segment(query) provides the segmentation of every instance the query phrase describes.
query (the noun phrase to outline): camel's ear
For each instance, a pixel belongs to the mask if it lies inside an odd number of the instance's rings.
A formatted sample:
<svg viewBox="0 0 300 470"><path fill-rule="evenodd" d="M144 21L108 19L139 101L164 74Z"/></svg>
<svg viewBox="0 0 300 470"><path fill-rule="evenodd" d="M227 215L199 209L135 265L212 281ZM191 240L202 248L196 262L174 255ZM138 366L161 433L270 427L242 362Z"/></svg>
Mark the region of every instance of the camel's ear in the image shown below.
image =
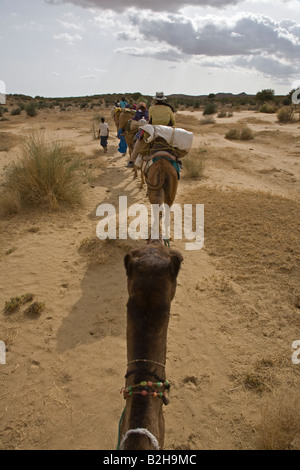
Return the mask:
<svg viewBox="0 0 300 470"><path fill-rule="evenodd" d="M182 255L178 252L174 252L171 256L171 272L175 279L176 279L180 269L183 259Z"/></svg>
<svg viewBox="0 0 300 470"><path fill-rule="evenodd" d="M124 259L124 263L127 275L129 277L131 276L133 272L133 268L132 257L130 253L129 253L125 255Z"/></svg>

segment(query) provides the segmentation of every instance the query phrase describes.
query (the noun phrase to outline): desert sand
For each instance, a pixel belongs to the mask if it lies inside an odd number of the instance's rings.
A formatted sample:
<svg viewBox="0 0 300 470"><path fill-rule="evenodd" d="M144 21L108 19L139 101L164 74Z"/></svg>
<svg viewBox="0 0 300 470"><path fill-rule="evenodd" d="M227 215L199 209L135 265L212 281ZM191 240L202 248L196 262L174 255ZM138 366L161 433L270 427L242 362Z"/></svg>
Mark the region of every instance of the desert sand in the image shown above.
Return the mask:
<svg viewBox="0 0 300 470"><path fill-rule="evenodd" d="M203 175L192 180L183 167L175 203L205 204L205 243L200 251L185 251L185 240L171 240L171 246L181 252L184 258L171 311L168 336L166 374L171 383L170 402L164 409L166 425L165 450L188 450L221 449L244 450L263 448L262 434L270 442L270 435L278 424L278 417L283 404L291 415L288 422L289 448L300 449L300 429L292 417L300 417L300 366L292 362L292 342L300 339L299 271L300 121L280 126L274 114L264 114L253 111L236 111L230 118L215 118L215 123L200 125L201 111L185 110L176 113L177 126L194 132L193 148L198 149L203 160ZM80 154L88 173L84 188L84 200L82 206L53 212L30 210L0 220L0 339L7 345L6 364L0 364L0 449L89 449L112 450L116 448L119 422L125 403L120 391L123 386L126 369L126 313L127 291L123 258L130 249L143 244L143 240L100 241L96 237L96 207L105 202L117 205L119 195L127 195L129 204L136 202L148 204L146 189L125 165L129 159L117 152L119 142L109 109L100 110L107 120L111 131L107 154L103 152L91 130L95 110L41 110L34 119L20 114L0 123L0 171L19 156L19 143L34 130L43 132L47 140L57 140L72 146ZM45 310L38 316L26 315L23 307L8 315L2 311L6 300L30 292L37 300L45 303ZM249 141L230 141L224 138L227 129L247 125L254 132L254 139Z"/></svg>

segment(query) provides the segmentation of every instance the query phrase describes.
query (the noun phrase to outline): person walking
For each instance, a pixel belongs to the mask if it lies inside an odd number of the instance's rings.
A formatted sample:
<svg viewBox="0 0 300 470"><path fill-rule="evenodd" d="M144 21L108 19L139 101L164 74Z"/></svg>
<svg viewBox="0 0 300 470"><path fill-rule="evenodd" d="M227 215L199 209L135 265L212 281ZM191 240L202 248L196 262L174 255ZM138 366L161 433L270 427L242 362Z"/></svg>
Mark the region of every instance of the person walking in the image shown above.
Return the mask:
<svg viewBox="0 0 300 470"><path fill-rule="evenodd" d="M109 127L107 123L106 124L105 119L106 118L102 117L100 122L99 127L98 137L100 137L100 144L103 148L106 153L107 151L107 146L109 135Z"/></svg>

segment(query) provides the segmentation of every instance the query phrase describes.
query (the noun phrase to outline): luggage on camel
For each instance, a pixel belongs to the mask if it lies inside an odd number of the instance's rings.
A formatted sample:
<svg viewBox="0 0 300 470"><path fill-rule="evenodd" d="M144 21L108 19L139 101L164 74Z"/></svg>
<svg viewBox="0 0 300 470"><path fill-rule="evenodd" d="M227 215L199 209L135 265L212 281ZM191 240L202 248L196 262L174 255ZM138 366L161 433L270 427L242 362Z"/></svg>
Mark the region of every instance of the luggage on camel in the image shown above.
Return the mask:
<svg viewBox="0 0 300 470"><path fill-rule="evenodd" d="M140 127L143 132L142 139L138 142L139 146L136 150L141 153L145 160L151 160L157 152L169 154L173 160L181 160L191 150L193 139L193 133L187 131L181 128L174 128L167 126L146 124Z"/></svg>
<svg viewBox="0 0 300 470"><path fill-rule="evenodd" d="M144 138L143 136L145 142L149 143L154 141L158 138L162 139L170 145L170 149L176 149L184 151L187 153L191 149L193 140L193 133L189 132L184 129L180 128L176 128L160 125L156 125L146 124L140 127L145 131Z"/></svg>

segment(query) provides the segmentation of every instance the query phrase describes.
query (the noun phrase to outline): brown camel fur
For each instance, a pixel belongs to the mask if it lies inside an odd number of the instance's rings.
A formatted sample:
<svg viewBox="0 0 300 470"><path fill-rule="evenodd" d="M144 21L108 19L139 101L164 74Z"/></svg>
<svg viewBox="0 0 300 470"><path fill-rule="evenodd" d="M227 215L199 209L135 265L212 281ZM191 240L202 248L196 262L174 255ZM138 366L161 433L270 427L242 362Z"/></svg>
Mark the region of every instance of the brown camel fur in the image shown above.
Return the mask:
<svg viewBox="0 0 300 470"><path fill-rule="evenodd" d="M121 108L117 108L114 113L114 120L116 127L117 133L119 129L119 123L120 113L122 112Z"/></svg>
<svg viewBox="0 0 300 470"><path fill-rule="evenodd" d="M128 146L129 152L130 157L131 157L135 141L135 136L139 130L139 126L137 121L132 120L128 120L126 125L125 126L125 139Z"/></svg>
<svg viewBox="0 0 300 470"><path fill-rule="evenodd" d="M135 113L135 110L127 109L126 111L121 108L116 108L114 112L114 116L113 116L117 131L119 131L119 129L124 129L126 124L128 120L132 118L132 117Z"/></svg>
<svg viewBox="0 0 300 470"><path fill-rule="evenodd" d="M143 140L135 142L135 136L139 130L139 126L137 121L130 120L125 127L125 136L126 142L128 146L130 159L134 163L137 156L139 152L143 152L144 147L148 148L148 144L146 144ZM144 171L145 164L144 161L140 169L141 175L141 186L142 188L145 182ZM136 178L138 175L138 169L134 164L134 177Z"/></svg>
<svg viewBox="0 0 300 470"><path fill-rule="evenodd" d="M155 241L139 249L135 249L126 255L124 260L127 276L127 282L129 297L127 304L127 368L125 389L142 381L162 382L166 380L165 371L167 336L171 302L175 296L177 277L183 258L179 252L164 246L160 243ZM169 400L156 397L148 389L147 396L142 396L140 387L133 387L134 392L132 396L125 392L126 404L120 427L120 450L149 450L154 449L152 440L144 433L131 431L138 428L146 429L158 442L159 448L163 448L164 442L165 426L162 405Z"/></svg>
<svg viewBox="0 0 300 470"><path fill-rule="evenodd" d="M161 158L151 165L146 175L147 193L151 205L157 204L162 207L166 204L171 208L176 196L178 184L178 177L177 172L173 165L165 158ZM158 226L157 227L160 233L152 235L152 230L150 235L154 237L154 240L158 234L160 239L165 238L162 226L162 219L163 215L162 212L155 212L154 219L152 227ZM165 243L169 243L168 239L165 239Z"/></svg>
<svg viewBox="0 0 300 470"><path fill-rule="evenodd" d="M136 111L128 109L126 110L122 110L119 114L119 129L122 129L123 133L125 130L125 128L128 121L132 118Z"/></svg>
<svg viewBox="0 0 300 470"><path fill-rule="evenodd" d="M147 194L149 198L151 204L158 204L160 205L164 203L167 204L171 207L175 199L177 191L178 183L178 177L177 172L172 164L165 158L161 158L151 165L149 169L146 178L147 188Z"/></svg>

